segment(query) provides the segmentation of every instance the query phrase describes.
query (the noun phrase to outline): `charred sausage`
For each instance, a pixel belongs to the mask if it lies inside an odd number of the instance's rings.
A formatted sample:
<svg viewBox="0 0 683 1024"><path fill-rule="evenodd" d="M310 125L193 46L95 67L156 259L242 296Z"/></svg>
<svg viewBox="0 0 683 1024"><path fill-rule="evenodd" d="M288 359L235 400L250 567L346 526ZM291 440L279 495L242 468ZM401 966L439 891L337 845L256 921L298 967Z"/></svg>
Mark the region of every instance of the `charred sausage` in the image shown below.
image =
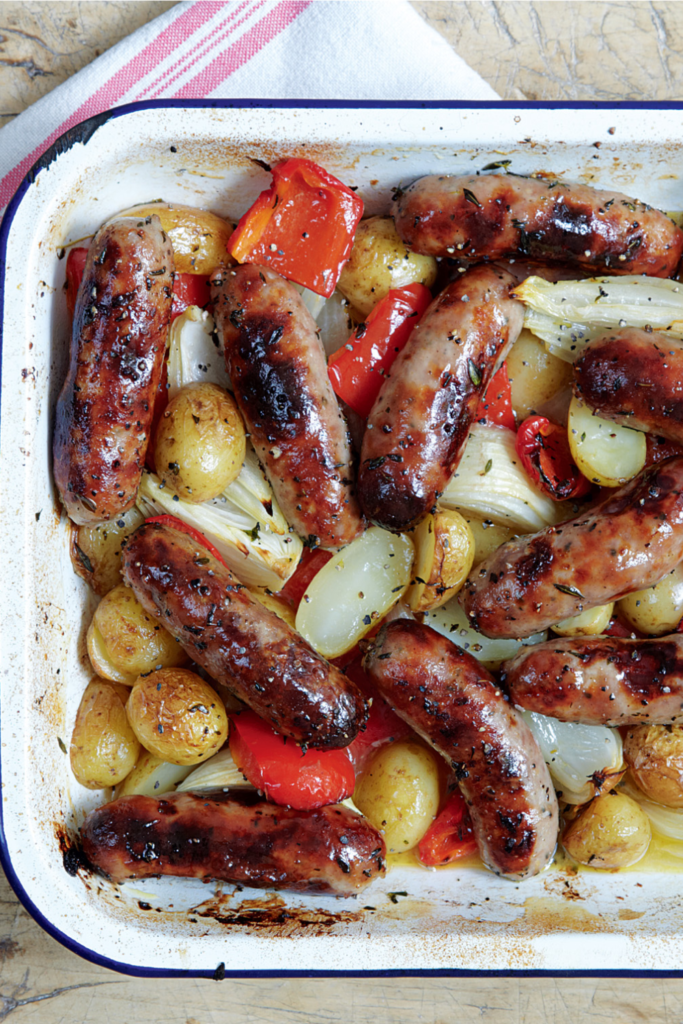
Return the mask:
<svg viewBox="0 0 683 1024"><path fill-rule="evenodd" d="M480 855L489 869L509 879L520 880L535 875L550 863L556 846L558 826L558 811L555 793L538 745L522 718L506 700L491 675L473 657L429 627L402 618L384 626L366 653L365 668L389 704L452 765L470 812Z"/></svg>
<svg viewBox="0 0 683 1024"><path fill-rule="evenodd" d="M502 666L501 680L508 688L514 703L527 709L568 722L612 726L646 724L670 724L683 721L683 636L677 634L656 639L638 640L602 636L578 638L560 638L527 648Z"/></svg>
<svg viewBox="0 0 683 1024"><path fill-rule="evenodd" d="M83 850L90 863L114 881L160 875L172 875L205 879L220 879L237 885L352 896L385 873L383 839L364 817L343 806L333 804L308 813L268 803L249 791L220 792L204 794L171 793L159 798L137 795L120 798L90 813L81 828Z"/></svg>
<svg viewBox="0 0 683 1024"><path fill-rule="evenodd" d="M78 524L87 525L114 519L134 505L150 434L154 395L160 380L171 313L174 267L172 247L157 217L121 218L101 228L90 246L76 302L68 373L57 404L53 452L55 481L69 517Z"/></svg>
<svg viewBox="0 0 683 1024"><path fill-rule="evenodd" d="M124 548L122 573L146 611L176 636L192 659L282 733L303 744L322 748L345 747L352 741L368 715L365 699L353 683L314 651L292 628L254 599L223 564L194 539L164 524L145 523L132 534Z"/></svg>
<svg viewBox="0 0 683 1024"><path fill-rule="evenodd" d="M683 443L683 342L660 334L631 328L612 333L589 343L574 367L574 392L601 416L630 427L652 432L678 443Z"/></svg>
<svg viewBox="0 0 683 1024"><path fill-rule="evenodd" d="M355 494L351 449L346 425L329 381L324 353L316 331L316 324L293 286L271 270L245 264L234 269L223 269L214 279L213 295L217 321L224 340L226 365L242 416L286 519L301 536L325 548L349 544L363 529Z"/></svg>
<svg viewBox="0 0 683 1024"><path fill-rule="evenodd" d="M462 589L459 599L474 628L490 637L523 638L589 608L615 600L627 594L656 584L683 559L683 457L678 456L646 469L591 510L556 527L506 543L476 567Z"/></svg>
<svg viewBox="0 0 683 1024"><path fill-rule="evenodd" d="M617 192L597 190L581 184L566 184L555 179L490 174L479 176L429 176L420 179L395 197L394 214L397 230L403 241L416 252L437 256L453 256L472 261L522 257L573 265L584 269L619 274L644 274L668 278L674 273L683 252L683 232L664 214L639 201Z"/></svg>
<svg viewBox="0 0 683 1024"><path fill-rule="evenodd" d="M381 526L399 532L412 528L430 511L457 467L481 398L496 367L519 334L523 321L523 306L507 296L514 279L503 270L479 266L455 281L430 305L402 352L397 356L373 406L363 439L358 487L361 505L366 515Z"/></svg>

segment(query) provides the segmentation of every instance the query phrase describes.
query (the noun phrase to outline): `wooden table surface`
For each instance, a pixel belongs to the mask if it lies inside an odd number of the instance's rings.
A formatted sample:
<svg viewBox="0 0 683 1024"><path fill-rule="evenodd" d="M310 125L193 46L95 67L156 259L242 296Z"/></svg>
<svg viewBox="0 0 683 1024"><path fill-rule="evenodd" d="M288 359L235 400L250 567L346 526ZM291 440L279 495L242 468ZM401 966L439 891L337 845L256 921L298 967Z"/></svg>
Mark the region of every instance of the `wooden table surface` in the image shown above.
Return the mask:
<svg viewBox="0 0 683 1024"><path fill-rule="evenodd" d="M155 980L131 979L88 964L47 936L23 909L0 874L0 1022L11 1016L13 1022L143 1024L271 1024L276 1021L309 1024L345 1019L357 1024L447 1024L501 1024L516 1020L525 1024L594 1024L644 1021L650 1024L679 1024L683 1018L683 979L508 978L259 980L255 981ZM671 2L495 2L443 2L416 0L412 6L506 99L683 100L683 4ZM169 2L65 2L0 3L0 126L132 31L174 5Z"/></svg>

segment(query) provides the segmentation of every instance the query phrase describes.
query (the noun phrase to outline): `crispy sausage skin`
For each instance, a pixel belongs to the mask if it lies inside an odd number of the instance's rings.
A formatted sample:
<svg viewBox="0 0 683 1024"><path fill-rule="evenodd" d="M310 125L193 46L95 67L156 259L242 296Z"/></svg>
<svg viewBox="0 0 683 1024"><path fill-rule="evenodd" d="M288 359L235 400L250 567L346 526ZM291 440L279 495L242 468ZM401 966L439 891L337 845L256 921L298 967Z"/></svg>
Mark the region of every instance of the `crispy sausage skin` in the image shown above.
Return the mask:
<svg viewBox="0 0 683 1024"><path fill-rule="evenodd" d="M214 278L213 296L217 321L224 340L226 364L242 416L287 521L302 536L323 547L344 546L362 532L362 522L355 495L350 442L346 425L329 380L324 353L316 331L316 324L293 286L271 270L247 264L221 270Z"/></svg>
<svg viewBox="0 0 683 1024"><path fill-rule="evenodd" d="M152 523L140 526L127 541L123 555L123 579L130 584L143 607L178 638L191 658L282 733L305 745L323 748L344 747L351 742L367 718L366 700L352 682L320 656L280 618L257 602L220 561L186 534L165 525Z"/></svg>
<svg viewBox="0 0 683 1024"><path fill-rule="evenodd" d="M576 638L559 638L525 649L502 666L501 682L507 685L513 702L527 709L568 722L612 726L644 724L670 724L683 721L683 636L676 634L655 639L637 640L603 636Z"/></svg>
<svg viewBox="0 0 683 1024"><path fill-rule="evenodd" d="M452 765L469 808L480 855L490 870L514 881L530 877L547 867L555 851L558 828L558 809L554 788L536 741L520 715L506 701L494 679L479 662L432 628L403 618L384 626L366 652L365 668L389 704Z"/></svg>
<svg viewBox="0 0 683 1024"><path fill-rule="evenodd" d="M363 439L358 487L361 505L366 515L381 526L398 532L412 528L432 509L439 494L444 490L459 461L480 400L495 369L520 332L523 321L523 305L507 296L514 279L503 270L490 267L474 268L446 288L429 307L401 353L397 356L373 406Z"/></svg>
<svg viewBox="0 0 683 1024"><path fill-rule="evenodd" d="M157 217L121 218L101 228L90 246L75 308L69 370L57 404L53 452L55 481L69 517L80 526L98 523L117 517L133 506L146 454L152 420L154 395L160 380L171 313L174 266L172 247Z"/></svg>
<svg viewBox="0 0 683 1024"><path fill-rule="evenodd" d="M573 265L584 269L619 274L644 274L668 278L674 273L683 252L683 232L664 214L621 193L597 190L588 186L519 176L493 174L477 176L430 176L421 178L394 199L394 215L399 235L412 250L435 256L453 256L472 261L522 257Z"/></svg>
<svg viewBox="0 0 683 1024"><path fill-rule="evenodd" d="M656 584L683 559L683 457L678 456L648 468L588 512L558 526L508 542L477 566L462 589L459 599L474 628L488 636L508 638L525 637L584 610Z"/></svg>
<svg viewBox="0 0 683 1024"><path fill-rule="evenodd" d="M81 830L84 851L91 864L116 882L129 878L169 875L221 880L246 886L351 896L385 873L383 838L366 819L341 805L329 805L318 810L306 812L271 804L249 791L211 792L205 794L171 793L161 797L133 796L120 798L88 814Z"/></svg>
<svg viewBox="0 0 683 1024"><path fill-rule="evenodd" d="M660 334L631 328L610 334L590 342L574 367L574 393L601 416L627 426L655 433L678 443L683 443L683 342Z"/></svg>

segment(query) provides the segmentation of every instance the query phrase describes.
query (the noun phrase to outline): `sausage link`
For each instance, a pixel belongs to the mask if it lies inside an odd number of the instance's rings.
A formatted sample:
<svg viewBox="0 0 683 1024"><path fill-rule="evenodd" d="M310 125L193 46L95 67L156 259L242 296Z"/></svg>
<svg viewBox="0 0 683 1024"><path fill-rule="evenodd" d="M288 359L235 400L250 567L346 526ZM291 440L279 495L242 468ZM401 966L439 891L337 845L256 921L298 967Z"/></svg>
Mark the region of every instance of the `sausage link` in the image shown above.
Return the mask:
<svg viewBox="0 0 683 1024"><path fill-rule="evenodd" d="M674 273L683 252L683 233L666 215L641 202L617 192L597 190L584 185L510 175L483 175L479 176L430 176L421 178L394 199L394 214L397 230L403 241L414 251L435 256L452 256L471 261L524 257L576 266L584 269L619 274L643 274L668 278Z"/></svg>
<svg viewBox="0 0 683 1024"><path fill-rule="evenodd" d="M316 331L316 324L293 286L271 270L245 264L235 269L224 269L214 279L213 295L217 322L224 338L226 365L243 418L285 517L301 536L324 547L344 546L363 530L355 493L350 442L346 425L329 380L324 353Z"/></svg>
<svg viewBox="0 0 683 1024"><path fill-rule="evenodd" d="M647 724L672 724L683 719L683 636L677 634L656 639L636 640L612 637L560 638L527 648L502 665L501 682L506 684L514 703L529 710L554 717L565 722L612 726Z"/></svg>
<svg viewBox="0 0 683 1024"><path fill-rule="evenodd" d="M57 404L53 452L55 481L69 517L80 526L98 523L120 516L134 504L144 462L152 421L154 397L161 375L171 311L174 267L172 247L157 216L144 219L122 218L102 227L90 246L75 308L69 370Z"/></svg>
<svg viewBox="0 0 683 1024"><path fill-rule="evenodd" d="M402 618L384 626L366 653L365 668L391 707L451 764L469 808L478 847L484 863L494 872L512 880L528 878L543 870L553 857L558 833L558 808L554 789L538 745L523 719L506 700L491 675L473 657L429 627Z"/></svg>
<svg viewBox="0 0 683 1024"><path fill-rule="evenodd" d="M120 798L88 814L81 829L84 853L92 865L116 882L131 878L166 875L223 880L237 885L352 896L385 873L383 839L364 817L341 805L329 805L318 810L306 812L271 804L249 791L227 793L214 791L207 793L171 793L159 798L138 795Z"/></svg>
<svg viewBox="0 0 683 1024"><path fill-rule="evenodd" d="M586 514L552 528L508 542L478 565L463 587L459 599L474 628L490 637L522 638L590 608L656 584L683 559L683 457L679 456L649 467Z"/></svg>
<svg viewBox="0 0 683 1024"><path fill-rule="evenodd" d="M192 659L276 728L281 733L311 747L331 748L348 746L367 718L366 700L357 688L342 672L324 660L280 618L256 601L220 561L187 535L163 524L144 524L130 536L124 549L122 574L145 609L176 636Z"/></svg>
<svg viewBox="0 0 683 1024"><path fill-rule="evenodd" d="M399 532L415 526L433 507L457 467L482 395L495 369L521 331L523 320L523 306L507 295L515 279L503 270L479 266L455 281L431 304L401 353L397 356L373 406L363 439L358 487L361 505L366 515L381 526Z"/></svg>
<svg viewBox="0 0 683 1024"><path fill-rule="evenodd" d="M630 328L595 340L588 345L574 367L574 392L600 415L621 424L660 435L678 443L683 443L683 342L662 334Z"/></svg>

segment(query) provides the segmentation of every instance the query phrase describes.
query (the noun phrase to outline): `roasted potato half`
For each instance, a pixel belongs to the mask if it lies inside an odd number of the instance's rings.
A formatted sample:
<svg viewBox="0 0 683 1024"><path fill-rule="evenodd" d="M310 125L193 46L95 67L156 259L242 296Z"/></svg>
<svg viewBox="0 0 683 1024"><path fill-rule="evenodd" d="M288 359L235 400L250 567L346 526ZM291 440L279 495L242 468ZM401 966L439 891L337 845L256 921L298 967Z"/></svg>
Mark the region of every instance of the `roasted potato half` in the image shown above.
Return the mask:
<svg viewBox="0 0 683 1024"><path fill-rule="evenodd" d="M679 564L654 586L628 595L617 602L620 614L630 626L646 634L661 636L675 632L683 616L683 565Z"/></svg>
<svg viewBox="0 0 683 1024"><path fill-rule="evenodd" d="M572 366L547 351L544 344L527 329L523 329L507 356L506 360L511 392L512 407L518 422L533 414L547 401L572 380Z"/></svg>
<svg viewBox="0 0 683 1024"><path fill-rule="evenodd" d="M596 868L615 870L636 864L646 854L651 838L651 827L648 817L634 799L617 790L612 790L606 794L597 797L583 808L564 830L562 842L567 853L578 863Z"/></svg>
<svg viewBox="0 0 683 1024"><path fill-rule="evenodd" d="M228 735L228 720L222 700L213 688L194 672L178 668L166 668L138 678L130 692L126 710L131 727L143 747L160 759L178 765L192 765L208 759L222 747Z"/></svg>
<svg viewBox="0 0 683 1024"><path fill-rule="evenodd" d="M95 678L88 684L81 700L77 713L70 746L70 762L73 773L80 784L89 789L99 789L116 785L127 776L135 764L140 752L140 745L127 719L125 706L129 691L125 686Z"/></svg>
<svg viewBox="0 0 683 1024"><path fill-rule="evenodd" d="M144 521L144 517L135 506L111 522L90 526L71 526L71 559L74 571L87 582L98 596L102 597L123 581L120 573L122 542Z"/></svg>
<svg viewBox="0 0 683 1024"><path fill-rule="evenodd" d="M227 253L227 244L234 227L228 222L208 211L184 205L159 202L132 207L117 216L159 217L163 229L168 235L173 245L175 272L208 276L221 264L233 264L235 260Z"/></svg>
<svg viewBox="0 0 683 1024"><path fill-rule="evenodd" d="M164 486L184 500L193 503L201 503L219 496L239 474L243 466L246 449L246 438L244 424L234 399L227 391L212 383L194 383L182 388L168 404L158 425L155 437L155 466Z"/></svg>
<svg viewBox="0 0 683 1024"><path fill-rule="evenodd" d="M683 807L683 725L641 725L629 728L623 743L624 757L633 779L641 790L652 800L670 807Z"/></svg>
<svg viewBox="0 0 683 1024"><path fill-rule="evenodd" d="M590 635L599 635L606 629L611 619L614 608L614 601L587 610L559 622L551 627L554 633L566 637Z"/></svg>
<svg viewBox="0 0 683 1024"><path fill-rule="evenodd" d="M121 583L103 598L96 609L87 634L87 649L93 667L98 674L106 679L132 686L139 674L158 668L179 665L187 662L187 656L179 642L164 628L145 612L130 588Z"/></svg>
<svg viewBox="0 0 683 1024"><path fill-rule="evenodd" d="M441 606L457 593L464 583L473 564L475 552L474 538L468 522L458 511L442 510L427 516L414 531L413 538L415 546L414 581L407 595L407 602L412 610L422 612Z"/></svg>
<svg viewBox="0 0 683 1024"><path fill-rule="evenodd" d="M435 281L437 264L433 257L418 254L409 250L399 237L392 218L376 216L359 222L350 258L342 269L337 288L357 311L366 317L378 302L382 300L390 290L416 283L431 287Z"/></svg>
<svg viewBox="0 0 683 1024"><path fill-rule="evenodd" d="M175 790L178 784L184 780L193 770L193 766L172 764L157 757L139 746L140 753L133 768L123 781L117 787L114 795L116 799L123 796L136 795L155 796Z"/></svg>

